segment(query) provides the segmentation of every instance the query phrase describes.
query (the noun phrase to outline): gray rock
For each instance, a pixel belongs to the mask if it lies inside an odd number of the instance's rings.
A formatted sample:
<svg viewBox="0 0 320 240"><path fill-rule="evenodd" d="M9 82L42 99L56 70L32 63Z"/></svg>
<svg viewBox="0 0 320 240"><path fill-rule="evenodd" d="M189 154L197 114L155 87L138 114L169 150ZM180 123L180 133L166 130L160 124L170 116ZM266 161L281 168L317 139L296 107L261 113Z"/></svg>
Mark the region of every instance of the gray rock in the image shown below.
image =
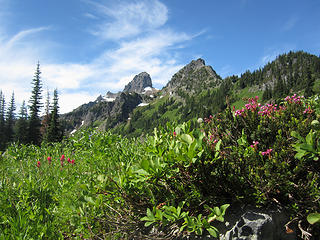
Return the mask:
<svg viewBox="0 0 320 240"><path fill-rule="evenodd" d="M124 92L131 92L142 93L146 87L152 87L152 82L151 78L149 74L145 72L142 72L134 77L132 81L127 84L124 89Z"/></svg>
<svg viewBox="0 0 320 240"><path fill-rule="evenodd" d="M273 226L272 217L266 214L253 212L249 211L242 215L240 219L232 229L225 234L225 239L229 240L233 239L256 240L273 240Z"/></svg>
<svg viewBox="0 0 320 240"><path fill-rule="evenodd" d="M168 93L171 95L176 95L178 91L184 91L190 94L194 94L205 89L213 88L219 85L222 80L220 76L213 70L211 66L205 65L205 61L200 58L196 60L192 60L189 64L185 66L181 69L175 74L173 76L164 89Z"/></svg>
<svg viewBox="0 0 320 240"><path fill-rule="evenodd" d="M285 224L288 220L287 216L283 212L279 211L273 211L263 212L257 209L249 209L242 212L242 215L233 215L231 221L235 222L232 228L225 231L220 235L220 239L225 240L292 240L296 239L296 233L287 234L285 231Z"/></svg>

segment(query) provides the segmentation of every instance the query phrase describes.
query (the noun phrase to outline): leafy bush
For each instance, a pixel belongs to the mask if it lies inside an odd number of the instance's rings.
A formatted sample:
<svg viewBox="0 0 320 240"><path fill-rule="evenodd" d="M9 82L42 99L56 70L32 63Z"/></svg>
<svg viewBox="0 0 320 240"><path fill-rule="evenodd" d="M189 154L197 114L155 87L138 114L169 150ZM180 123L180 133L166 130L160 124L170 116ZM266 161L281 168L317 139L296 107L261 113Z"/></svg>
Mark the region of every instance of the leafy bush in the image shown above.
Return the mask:
<svg viewBox="0 0 320 240"><path fill-rule="evenodd" d="M314 99L306 100L302 97L294 95L285 99L279 105L269 104L262 106L257 102L259 98L251 98L243 109L233 111L229 108L223 113L206 120L206 139L207 145L211 152L211 157L204 162L203 172L197 171L205 177L203 188L214 197L230 202L237 201L263 206L272 203L279 204L289 210L292 215L304 220L309 212L319 210L320 185L319 176L319 152L318 147L320 139L319 131L311 129L317 127L317 121L318 102Z"/></svg>

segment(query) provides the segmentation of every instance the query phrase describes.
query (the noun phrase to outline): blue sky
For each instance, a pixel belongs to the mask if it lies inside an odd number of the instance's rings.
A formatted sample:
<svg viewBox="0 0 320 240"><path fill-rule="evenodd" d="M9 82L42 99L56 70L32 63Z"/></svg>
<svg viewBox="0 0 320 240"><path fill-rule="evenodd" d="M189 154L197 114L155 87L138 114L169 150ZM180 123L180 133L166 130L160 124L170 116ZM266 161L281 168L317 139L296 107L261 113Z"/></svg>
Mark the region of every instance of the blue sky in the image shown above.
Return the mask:
<svg viewBox="0 0 320 240"><path fill-rule="evenodd" d="M80 105L95 99L99 95L111 91L115 92L121 90L138 72L147 71L151 76L155 87L162 88L179 69L194 59L201 57L223 77L242 73L248 69L254 70L275 59L277 55L290 51L302 50L320 56L320 0L271 0L267 1L257 0L203 0L199 1L185 0L56 0L52 1L34 0L23 1L19 0L0 0L0 86L8 101L13 90L15 91L17 106L24 100L28 101L32 87L31 82L38 59L41 65L44 96L47 88L52 92L54 88L58 88L60 109L62 113L70 111Z"/></svg>

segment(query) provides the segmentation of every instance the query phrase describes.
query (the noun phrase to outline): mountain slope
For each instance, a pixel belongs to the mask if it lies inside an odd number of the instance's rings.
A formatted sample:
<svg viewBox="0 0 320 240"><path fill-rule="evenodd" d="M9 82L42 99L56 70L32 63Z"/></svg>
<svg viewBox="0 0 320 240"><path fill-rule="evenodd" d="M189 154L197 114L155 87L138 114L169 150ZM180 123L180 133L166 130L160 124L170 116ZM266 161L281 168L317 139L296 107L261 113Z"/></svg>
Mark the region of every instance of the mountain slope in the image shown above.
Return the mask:
<svg viewBox="0 0 320 240"><path fill-rule="evenodd" d="M139 136L143 133L150 133L154 127L173 121L180 122L186 121L192 119L204 118L221 111L226 108L228 102L232 106L238 108L244 105L244 98L259 96L262 101L275 101L291 93L299 93L309 96L316 93L320 93L320 57L300 51L298 52L291 52L279 56L273 61L262 68L252 72L247 71L239 77L237 76L231 76L222 80L210 66L206 66L203 60L199 59L190 63L175 74L161 92L163 98L154 100L147 106L134 109L131 115L131 119L117 126L113 131L130 136Z"/></svg>
<svg viewBox="0 0 320 240"><path fill-rule="evenodd" d="M131 82L126 86L123 92L113 93L107 92L105 96L100 96L94 101L87 104L84 104L71 112L63 115L61 117L66 132L70 133L82 127L97 127L103 130L111 128L121 122L126 120L134 108L144 101L149 100L153 94L157 92L156 90L152 88L152 83L149 73L144 72L135 76Z"/></svg>
<svg viewBox="0 0 320 240"><path fill-rule="evenodd" d="M176 94L183 92L188 92L188 94L193 94L201 92L204 89L213 88L219 85L222 80L220 76L213 70L211 66L205 65L205 61L200 58L196 60L193 60L187 65L180 70L175 74L173 76L166 86L164 87L163 91L167 93Z"/></svg>
<svg viewBox="0 0 320 240"><path fill-rule="evenodd" d="M177 72L160 92L152 88L151 76L144 72L139 74L125 87L124 91L114 94L108 92L105 97L100 96L96 101L81 106L72 112L64 115L65 125L69 132L82 126L98 127L102 130L108 130L129 136L139 136L145 133L150 133L154 128L167 122L182 122L192 119L204 118L221 111L226 108L227 103L238 108L244 104L243 98L259 96L262 101L275 101L293 92L303 94L307 96L320 92L320 57L300 51L280 55L273 61L267 64L262 68L252 72L247 71L240 76L232 76L222 79L210 66L206 65L203 59L194 60Z"/></svg>

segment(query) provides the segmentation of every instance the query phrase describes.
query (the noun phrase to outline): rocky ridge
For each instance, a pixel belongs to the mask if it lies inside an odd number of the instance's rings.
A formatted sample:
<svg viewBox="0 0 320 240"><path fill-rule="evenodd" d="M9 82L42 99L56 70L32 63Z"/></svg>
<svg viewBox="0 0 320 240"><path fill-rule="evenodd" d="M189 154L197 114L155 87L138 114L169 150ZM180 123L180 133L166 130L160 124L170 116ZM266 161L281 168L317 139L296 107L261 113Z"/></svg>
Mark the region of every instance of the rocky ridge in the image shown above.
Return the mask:
<svg viewBox="0 0 320 240"><path fill-rule="evenodd" d="M145 72L142 72L135 76L132 81L127 84L124 89L123 92L131 92L140 93L140 94L144 92L145 88L149 87L152 88L152 82L151 78L149 74Z"/></svg>
<svg viewBox="0 0 320 240"><path fill-rule="evenodd" d="M193 60L187 65L180 70L175 74L164 88L167 93L175 94L179 91L186 91L191 94L196 93L205 89L217 87L222 82L222 78L213 70L211 66L206 65L203 59L200 58L196 60Z"/></svg>

